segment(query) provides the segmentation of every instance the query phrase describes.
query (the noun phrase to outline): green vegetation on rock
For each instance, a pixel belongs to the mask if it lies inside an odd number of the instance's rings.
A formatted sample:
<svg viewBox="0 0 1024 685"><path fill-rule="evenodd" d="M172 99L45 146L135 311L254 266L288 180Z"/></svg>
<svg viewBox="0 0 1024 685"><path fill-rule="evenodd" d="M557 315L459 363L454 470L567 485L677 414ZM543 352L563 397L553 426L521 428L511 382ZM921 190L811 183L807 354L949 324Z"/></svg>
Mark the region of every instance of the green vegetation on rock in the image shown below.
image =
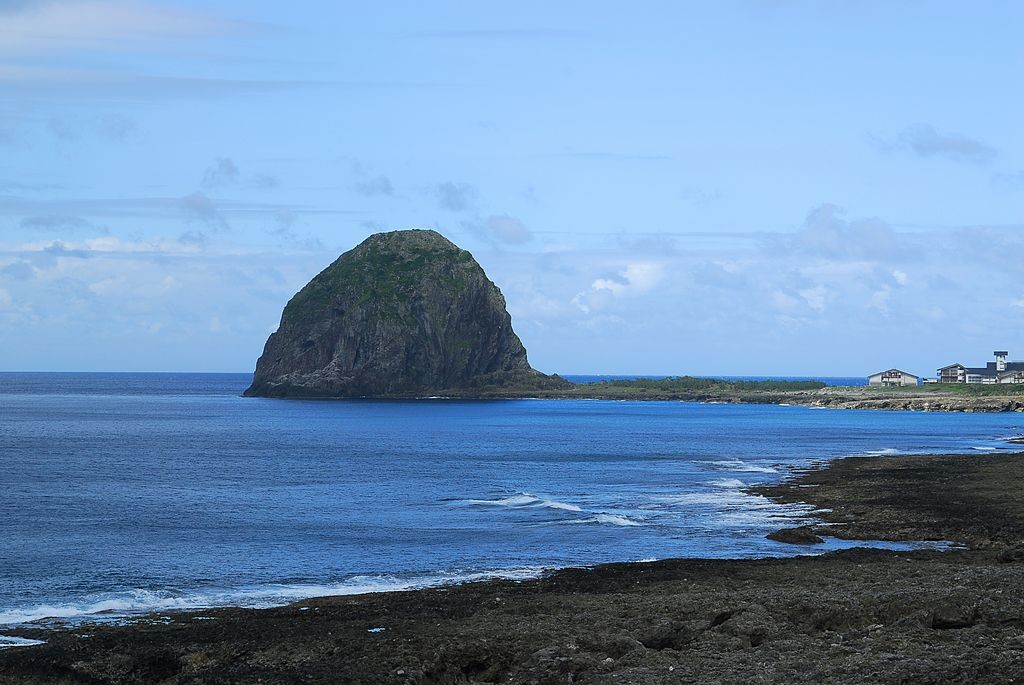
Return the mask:
<svg viewBox="0 0 1024 685"><path fill-rule="evenodd" d="M730 381L718 379L684 376L659 379L646 378L632 379L621 379L602 381L592 385L604 387L628 389L640 389L671 392L702 390L739 391L783 391L816 390L826 387L825 383L818 381L781 381L775 380L753 381Z"/></svg>
<svg viewBox="0 0 1024 685"><path fill-rule="evenodd" d="M514 384L516 388L550 388L567 384L532 370L524 348L513 330L503 297L470 253L461 249L433 230L406 230L372 235L358 246L342 255L296 294L285 307L279 328L268 340L247 395L285 397L401 397L485 387L492 390Z"/></svg>

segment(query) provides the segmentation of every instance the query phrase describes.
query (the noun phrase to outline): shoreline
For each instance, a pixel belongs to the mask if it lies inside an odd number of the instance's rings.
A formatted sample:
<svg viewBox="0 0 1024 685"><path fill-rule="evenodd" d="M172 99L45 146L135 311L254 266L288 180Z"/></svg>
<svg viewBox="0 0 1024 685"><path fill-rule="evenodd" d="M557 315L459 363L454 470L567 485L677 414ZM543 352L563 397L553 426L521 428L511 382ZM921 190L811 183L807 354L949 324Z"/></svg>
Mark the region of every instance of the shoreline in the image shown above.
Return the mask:
<svg viewBox="0 0 1024 685"><path fill-rule="evenodd" d="M866 386L828 386L819 390L765 391L674 391L640 388L611 388L594 384L578 384L568 389L512 389L492 388L437 391L427 395L416 393L397 393L384 396L336 397L319 395L245 396L249 399L316 401L351 401L536 400L653 401L735 404L758 404L838 409L975 413L1001 413L1024 412L1024 393L992 394L985 385L982 390L968 389L959 391L942 388L935 390L922 390L918 388L874 388Z"/></svg>
<svg viewBox="0 0 1024 685"><path fill-rule="evenodd" d="M757 559L676 559L564 569L530 581L495 580L419 590L315 598L272 609L225 608L159 614L123 625L40 631L30 629L6 631L22 637L48 640L45 645L0 650L0 681L15 683L68 682L392 682L398 683L499 682L576 683L727 682L767 674L767 682L820 682L824 681L925 682L1004 681L1024 674L1024 600L1013 596L1024 583L1024 453L845 457L805 470L781 484L750 488L780 502L799 501L829 510L811 530L847 539L948 540L967 546L961 550L897 552L858 548L820 555Z"/></svg>

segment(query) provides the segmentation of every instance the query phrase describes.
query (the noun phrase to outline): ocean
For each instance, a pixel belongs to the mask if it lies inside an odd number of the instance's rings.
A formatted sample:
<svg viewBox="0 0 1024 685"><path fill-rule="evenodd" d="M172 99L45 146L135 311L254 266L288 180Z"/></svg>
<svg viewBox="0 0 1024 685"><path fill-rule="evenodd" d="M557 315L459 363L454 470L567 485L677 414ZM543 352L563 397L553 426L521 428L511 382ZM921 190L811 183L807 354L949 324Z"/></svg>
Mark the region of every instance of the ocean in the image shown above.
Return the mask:
<svg viewBox="0 0 1024 685"><path fill-rule="evenodd" d="M847 455L1010 450L1004 438L1024 432L1020 414L952 414L834 410L789 406L569 400L451 401L295 401L240 398L249 374L134 374L2 373L0 385L0 628L36 621L51 625L84 620L113 620L138 612L227 605L266 606L310 596L407 588L498 576L524 579L557 567L678 557L752 557L795 554L797 549L765 539L767 532L814 516L807 506L782 506L742 492L743 486L774 481L817 461ZM830 539L823 550L850 545Z"/></svg>

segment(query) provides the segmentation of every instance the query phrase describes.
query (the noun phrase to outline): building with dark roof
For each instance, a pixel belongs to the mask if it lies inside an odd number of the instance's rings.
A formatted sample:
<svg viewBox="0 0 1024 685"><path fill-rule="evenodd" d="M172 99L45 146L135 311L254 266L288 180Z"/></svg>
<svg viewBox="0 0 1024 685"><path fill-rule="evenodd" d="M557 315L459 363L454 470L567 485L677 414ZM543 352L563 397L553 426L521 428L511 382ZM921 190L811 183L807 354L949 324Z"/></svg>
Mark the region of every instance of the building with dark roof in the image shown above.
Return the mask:
<svg viewBox="0 0 1024 685"><path fill-rule="evenodd" d="M985 367L967 367L958 363L952 364L938 369L938 383L946 383L994 384L999 383L1024 383L1024 362L1017 361L1007 362L1008 351L994 351L995 360L987 363Z"/></svg>
<svg viewBox="0 0 1024 685"><path fill-rule="evenodd" d="M889 369L889 370L878 372L868 377L868 384L872 386L899 387L911 385L919 385L920 377L898 369Z"/></svg>

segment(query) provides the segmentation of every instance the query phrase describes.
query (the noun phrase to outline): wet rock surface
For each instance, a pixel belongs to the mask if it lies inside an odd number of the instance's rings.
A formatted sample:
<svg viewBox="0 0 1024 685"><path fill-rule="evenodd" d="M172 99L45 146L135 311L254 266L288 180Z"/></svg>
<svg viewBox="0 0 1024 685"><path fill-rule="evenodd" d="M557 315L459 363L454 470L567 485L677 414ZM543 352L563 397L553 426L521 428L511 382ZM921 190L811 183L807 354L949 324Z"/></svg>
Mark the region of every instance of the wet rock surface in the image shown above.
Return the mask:
<svg viewBox="0 0 1024 685"><path fill-rule="evenodd" d="M781 529L768 534L765 538L784 543L798 545L812 545L824 543L824 539L816 533L814 529L810 526L803 526L799 527Z"/></svg>
<svg viewBox="0 0 1024 685"><path fill-rule="evenodd" d="M755 487L752 491L782 502L811 502L824 511L820 515L829 525L814 527L815 532L848 539L949 541L975 549L1005 550L1024 544L1024 499L1019 488L1024 488L1024 455L1014 454L927 455L888 456L876 458L856 457L832 461L824 468L811 470L780 485Z"/></svg>
<svg viewBox="0 0 1024 685"><path fill-rule="evenodd" d="M830 507L828 531L850 537L950 539L971 549L903 552L855 549L818 556L753 560L682 559L564 570L530 582L496 581L420 591L312 599L286 607L264 610L227 609L214 611L178 613L124 627L101 626L65 631L20 630L22 636L46 639L46 645L0 651L0 682L9 683L682 683L916 683L1019 682L1024 675L1024 562L1018 557L1024 526L1020 489L1024 481L1024 454L842 459L776 489L773 495ZM817 488L791 487L811 481Z"/></svg>
<svg viewBox="0 0 1024 685"><path fill-rule="evenodd" d="M916 391L912 389L843 388L839 389L828 389L797 399L794 403L810 406L845 409L913 411L985 413L1024 412L1024 398L1007 390L1005 395L968 395L942 394L941 390L936 392Z"/></svg>

